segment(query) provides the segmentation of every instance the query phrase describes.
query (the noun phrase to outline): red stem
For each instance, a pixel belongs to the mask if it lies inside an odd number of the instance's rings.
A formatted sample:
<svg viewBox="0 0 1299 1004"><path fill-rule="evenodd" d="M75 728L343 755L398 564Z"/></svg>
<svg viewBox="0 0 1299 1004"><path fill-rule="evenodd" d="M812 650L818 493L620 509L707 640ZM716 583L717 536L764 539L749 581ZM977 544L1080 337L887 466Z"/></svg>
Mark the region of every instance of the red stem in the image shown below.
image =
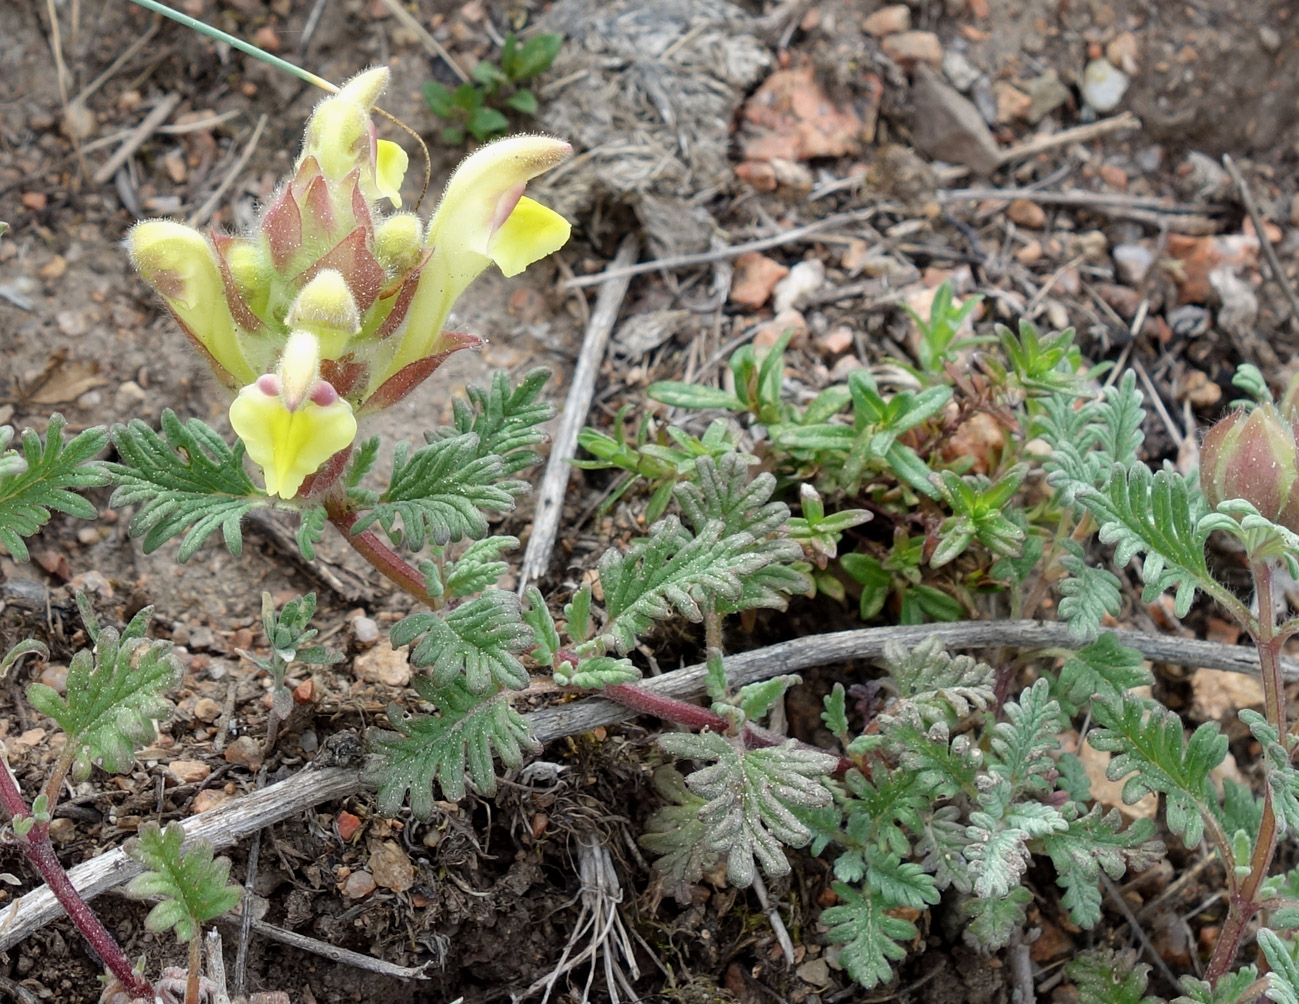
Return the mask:
<svg viewBox="0 0 1299 1004"><path fill-rule="evenodd" d="M1229 901L1229 913L1204 976L1214 985L1232 966L1249 923L1260 908L1258 893L1266 877L1275 854L1278 830L1271 790L1269 785L1265 790L1265 799L1261 823L1250 862L1250 873ZM1259 654L1267 720L1283 742L1287 732L1281 653L1285 637L1277 631L1276 610L1273 593L1273 568L1268 562L1261 562L1252 566L1259 612L1254 640Z"/></svg>
<svg viewBox="0 0 1299 1004"><path fill-rule="evenodd" d="M134 996L153 1000L154 990L150 982L136 972L118 944L76 889L56 855L50 842L47 827L37 823L25 836L18 836L19 845L83 936L92 950L115 977ZM0 805L14 822L31 817L31 813L7 765L0 761Z"/></svg>
<svg viewBox="0 0 1299 1004"><path fill-rule="evenodd" d="M439 605L426 591L423 576L399 555L385 544L376 534L368 530L355 534L351 531L358 519L357 513L348 511L336 496L325 501L327 513L331 523L339 530L346 541L377 570L401 589L424 604L433 607Z"/></svg>

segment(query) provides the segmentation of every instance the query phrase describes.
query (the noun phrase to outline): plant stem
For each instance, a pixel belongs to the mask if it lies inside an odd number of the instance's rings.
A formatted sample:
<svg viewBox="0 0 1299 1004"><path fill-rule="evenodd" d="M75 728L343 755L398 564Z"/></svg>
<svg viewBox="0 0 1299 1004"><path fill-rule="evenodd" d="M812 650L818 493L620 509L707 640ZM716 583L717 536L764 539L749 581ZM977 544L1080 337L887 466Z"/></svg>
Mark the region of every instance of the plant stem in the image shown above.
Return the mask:
<svg viewBox="0 0 1299 1004"><path fill-rule="evenodd" d="M186 990L184 1004L199 1004L200 998L201 952L201 932L197 927L194 934L189 940L188 967Z"/></svg>
<svg viewBox="0 0 1299 1004"><path fill-rule="evenodd" d="M427 606L435 608L440 604L427 593L422 575L371 531L367 530L355 535L351 530L358 518L356 514L347 510L339 497L335 496L324 501L329 520L349 544L377 570L402 590Z"/></svg>
<svg viewBox="0 0 1299 1004"><path fill-rule="evenodd" d="M1229 900L1229 912L1204 978L1214 985L1232 966L1250 921L1260 908L1258 893L1271 865L1276 848L1278 829L1271 788L1266 786L1262 818L1251 858L1249 875ZM1276 609L1274 598L1274 566L1266 560L1252 563L1252 568L1259 613L1252 635L1259 654L1267 720L1283 742L1287 732L1283 675L1281 667L1281 649L1286 637L1277 630Z"/></svg>

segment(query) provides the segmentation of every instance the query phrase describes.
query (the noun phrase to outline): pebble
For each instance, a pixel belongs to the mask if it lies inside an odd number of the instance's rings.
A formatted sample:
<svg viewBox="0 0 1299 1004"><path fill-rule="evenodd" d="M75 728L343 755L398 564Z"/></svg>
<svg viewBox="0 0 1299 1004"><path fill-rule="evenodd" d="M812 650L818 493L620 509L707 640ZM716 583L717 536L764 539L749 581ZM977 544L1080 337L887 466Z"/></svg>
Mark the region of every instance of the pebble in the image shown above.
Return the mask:
<svg viewBox="0 0 1299 1004"><path fill-rule="evenodd" d="M361 818L346 810L342 810L338 814L335 821L335 828L338 835L343 842L350 842L362 825Z"/></svg>
<svg viewBox="0 0 1299 1004"><path fill-rule="evenodd" d="M854 337L852 329L845 325L839 325L822 336L817 341L817 347L826 354L836 356L841 354L851 348L854 342Z"/></svg>
<svg viewBox="0 0 1299 1004"><path fill-rule="evenodd" d="M409 857L401 846L394 841L387 839L373 848L367 865L377 885L399 893L407 891L414 884L415 869Z"/></svg>
<svg viewBox="0 0 1299 1004"><path fill-rule="evenodd" d="M905 4L897 4L884 7L865 18L862 24L862 28L866 33L876 37L880 37L908 31L911 25L911 17L910 10Z"/></svg>
<svg viewBox="0 0 1299 1004"><path fill-rule="evenodd" d="M84 546L92 546L101 540L99 529L94 527L84 527L78 530L77 537L79 542Z"/></svg>
<svg viewBox="0 0 1299 1004"><path fill-rule="evenodd" d="M729 294L730 302L749 309L758 309L766 303L777 284L789 275L790 269L774 259L756 252L747 252L736 259L734 276Z"/></svg>
<svg viewBox="0 0 1299 1004"><path fill-rule="evenodd" d="M881 43L881 49L894 61L905 64L925 64L936 69L942 65L943 53L940 41L935 33L924 31L905 31L885 37Z"/></svg>
<svg viewBox="0 0 1299 1004"><path fill-rule="evenodd" d="M954 50L944 52L942 64L943 71L949 82L960 92L965 93L977 82L981 75L981 71L971 63L965 55Z"/></svg>
<svg viewBox="0 0 1299 1004"><path fill-rule="evenodd" d="M1258 29L1258 35L1261 46L1269 53L1275 53L1281 48L1281 38L1278 32L1272 26L1264 25Z"/></svg>
<svg viewBox="0 0 1299 1004"><path fill-rule="evenodd" d="M251 770L256 770L262 763L262 747L260 742L252 737L244 735L237 738L226 747L224 757L228 763L247 767Z"/></svg>
<svg viewBox="0 0 1299 1004"><path fill-rule="evenodd" d="M86 334L89 329L89 321L83 312L72 310L63 310L56 314L56 322L61 332L70 337L78 337Z"/></svg>
<svg viewBox="0 0 1299 1004"><path fill-rule="evenodd" d="M205 762L194 760L177 760L167 765L167 771L181 783L195 783L203 780L211 774L211 769Z"/></svg>
<svg viewBox="0 0 1299 1004"><path fill-rule="evenodd" d="M932 158L966 166L981 174L990 174L1000 163L1000 151L977 108L954 89L943 82L924 64L917 66L911 93L914 109L912 121L913 140L917 148Z"/></svg>
<svg viewBox="0 0 1299 1004"><path fill-rule="evenodd" d="M61 694L66 693L66 686L69 669L66 665L56 664L47 664L41 671L38 677L39 682Z"/></svg>
<svg viewBox="0 0 1299 1004"><path fill-rule="evenodd" d="M1029 123L1036 125L1044 118L1069 101L1072 96L1071 92L1060 80L1056 71L1052 69L1028 82L1025 89L1031 101L1025 117Z"/></svg>
<svg viewBox="0 0 1299 1004"><path fill-rule="evenodd" d="M115 407L120 411L131 411L137 408L147 400L148 394L135 381L129 380L121 384L117 389L114 400Z"/></svg>
<svg viewBox="0 0 1299 1004"><path fill-rule="evenodd" d="M77 828L76 821L67 817L58 817L51 821L48 828L49 837L56 844L65 844L77 837Z"/></svg>
<svg viewBox="0 0 1299 1004"><path fill-rule="evenodd" d="M1084 72L1081 90L1085 102L1098 113L1108 113L1117 108L1127 90L1130 80L1129 76L1104 58L1092 60L1087 66Z"/></svg>
<svg viewBox="0 0 1299 1004"><path fill-rule="evenodd" d="M1143 280L1154 260L1153 250L1140 244L1127 243L1117 245L1111 250L1115 262L1118 276L1123 282L1135 285Z"/></svg>
<svg viewBox="0 0 1299 1004"><path fill-rule="evenodd" d="M314 730L306 730L299 739L299 747L303 752L308 754L315 753L319 747L319 740L317 734Z"/></svg>
<svg viewBox="0 0 1299 1004"><path fill-rule="evenodd" d="M1016 199L1010 203L1006 211L1008 217L1018 225L1029 229L1040 230L1046 226L1047 218L1044 209L1037 203L1027 199Z"/></svg>
<svg viewBox="0 0 1299 1004"><path fill-rule="evenodd" d="M774 285L773 294L773 308L778 316L790 310L806 296L821 289L825 281L825 264L819 259L813 258L802 261L789 270L787 274Z"/></svg>
<svg viewBox="0 0 1299 1004"><path fill-rule="evenodd" d="M358 645L368 647L374 645L379 639L379 627L373 619L367 616L359 616L352 621L352 632L354 640Z"/></svg>
<svg viewBox="0 0 1299 1004"><path fill-rule="evenodd" d="M393 687L402 687L409 684L412 674L406 650L395 650L388 641L378 643L373 649L358 656L354 661L354 670L357 677L365 682L378 683Z"/></svg>
<svg viewBox="0 0 1299 1004"><path fill-rule="evenodd" d="M211 723L221 717L221 705L209 697L200 697L194 703L194 717L201 722Z"/></svg>
<svg viewBox="0 0 1299 1004"><path fill-rule="evenodd" d="M1023 120L1027 118L1032 106L1032 100L1030 96L1007 82L1002 81L994 85L996 94L997 120L1000 124L1005 124L1015 120Z"/></svg>
<svg viewBox="0 0 1299 1004"><path fill-rule="evenodd" d="M377 886L374 878L368 871L360 870L351 873L344 881L342 891L349 899L361 899L373 893Z"/></svg>
<svg viewBox="0 0 1299 1004"><path fill-rule="evenodd" d="M233 793L228 793L221 789L209 789L202 790L196 797L191 806L194 813L199 814L218 807L231 801L234 797Z"/></svg>
<svg viewBox="0 0 1299 1004"><path fill-rule="evenodd" d="M1043 256L1043 250L1041 242L1035 239L1030 241L1015 252L1014 256L1021 264L1028 265L1032 265L1038 262Z"/></svg>
<svg viewBox="0 0 1299 1004"><path fill-rule="evenodd" d="M1103 164L1098 168L1098 173L1102 179L1110 187L1121 192L1126 190L1128 182L1128 177L1126 172L1118 166L1113 164Z"/></svg>
<svg viewBox="0 0 1299 1004"><path fill-rule="evenodd" d="M212 629L204 624L191 629L189 645L191 649L211 649L215 647L215 635Z"/></svg>
<svg viewBox="0 0 1299 1004"><path fill-rule="evenodd" d="M772 319L762 324L753 337L753 347L760 349L770 348L787 332L791 333L790 344L801 343L807 332L807 322L799 311L790 309L781 312Z"/></svg>

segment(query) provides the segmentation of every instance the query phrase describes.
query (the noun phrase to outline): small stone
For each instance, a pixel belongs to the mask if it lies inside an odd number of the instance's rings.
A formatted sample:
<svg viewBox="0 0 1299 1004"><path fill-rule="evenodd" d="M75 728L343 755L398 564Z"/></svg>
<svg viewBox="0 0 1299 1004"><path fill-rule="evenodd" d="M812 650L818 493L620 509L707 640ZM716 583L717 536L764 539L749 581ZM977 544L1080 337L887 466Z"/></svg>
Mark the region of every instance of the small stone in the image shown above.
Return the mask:
<svg viewBox="0 0 1299 1004"><path fill-rule="evenodd" d="M354 661L354 672L359 679L371 683L378 683L392 687L403 687L409 683L412 675L407 653L404 649L396 651L387 640L378 643L374 648L358 656Z"/></svg>
<svg viewBox="0 0 1299 1004"><path fill-rule="evenodd" d="M94 411L100 408L103 404L103 394L97 390L90 390L78 396L75 402L77 407L82 410L89 411Z"/></svg>
<svg viewBox="0 0 1299 1004"><path fill-rule="evenodd" d="M1111 307L1125 320L1133 320L1141 300L1140 294L1132 287L1110 283L1096 283L1094 288L1101 299Z"/></svg>
<svg viewBox="0 0 1299 1004"><path fill-rule="evenodd" d="M252 647L253 641L253 633L250 628L244 627L236 630L232 636L231 641L231 649L237 651L247 651Z"/></svg>
<svg viewBox="0 0 1299 1004"><path fill-rule="evenodd" d="M1043 119L1070 100L1072 93L1060 80L1057 72L1053 69L1040 75L1027 83L1026 90L1030 103L1024 117L1031 124L1036 125Z"/></svg>
<svg viewBox="0 0 1299 1004"><path fill-rule="evenodd" d="M1264 50L1270 53L1276 53L1281 47L1281 38L1278 32L1273 27L1266 25L1262 25L1258 30L1259 41Z"/></svg>
<svg viewBox="0 0 1299 1004"><path fill-rule="evenodd" d="M805 962L797 968L795 972L799 979L813 986L820 987L829 985L831 981L829 966L824 958L817 958Z"/></svg>
<svg viewBox="0 0 1299 1004"><path fill-rule="evenodd" d="M1035 239L1030 241L1015 252L1014 257L1022 264L1030 266L1040 261L1043 255L1043 250L1041 242Z"/></svg>
<svg viewBox="0 0 1299 1004"><path fill-rule="evenodd" d="M39 211L45 209L47 204L47 196L41 192L30 191L22 193L20 199L22 205L26 208L33 211Z"/></svg>
<svg viewBox="0 0 1299 1004"><path fill-rule="evenodd" d="M317 734L314 730L306 730L299 739L299 747L305 754L314 754L319 748L319 738Z"/></svg>
<svg viewBox="0 0 1299 1004"><path fill-rule="evenodd" d="M388 840L380 843L372 849L368 864L369 869L377 885L399 893L407 891L414 884L415 868L405 851L396 841Z"/></svg>
<svg viewBox="0 0 1299 1004"><path fill-rule="evenodd" d="M836 382L845 382L849 374L855 370L863 368L865 364L854 354L841 356L831 370L831 378Z"/></svg>
<svg viewBox="0 0 1299 1004"><path fill-rule="evenodd" d="M854 337L852 329L845 325L839 325L816 340L817 347L824 353L828 355L837 356L850 349L854 343Z"/></svg>
<svg viewBox="0 0 1299 1004"><path fill-rule="evenodd" d="M1189 370L1178 388L1178 397L1189 402L1196 407L1208 408L1218 404L1223 396L1221 387L1200 370ZM1209 640L1216 640L1210 635Z"/></svg>
<svg viewBox="0 0 1299 1004"><path fill-rule="evenodd" d="M911 25L911 17L909 8L903 4L895 4L881 8L865 18L862 24L862 30L876 38L908 31Z"/></svg>
<svg viewBox="0 0 1299 1004"><path fill-rule="evenodd" d="M194 715L198 720L209 724L216 721L222 714L222 705L213 699L206 697L197 699L194 709Z"/></svg>
<svg viewBox="0 0 1299 1004"><path fill-rule="evenodd" d="M61 255L56 254L53 258L39 269L37 273L40 279L46 282L53 282L61 278L66 271L68 266L66 259Z"/></svg>
<svg viewBox="0 0 1299 1004"><path fill-rule="evenodd" d="M1137 285L1143 280L1154 261L1154 255L1152 249L1140 244L1125 243L1116 245L1112 250L1118 276L1122 282Z"/></svg>
<svg viewBox="0 0 1299 1004"><path fill-rule="evenodd" d="M905 31L885 37L881 43L881 49L894 61L903 64L925 64L936 69L942 66L943 53L940 41L935 33L924 31Z"/></svg>
<svg viewBox="0 0 1299 1004"><path fill-rule="evenodd" d="M794 307L806 296L821 290L825 281L825 268L820 259L812 258L800 262L775 284L773 291L773 308L779 316Z"/></svg>
<svg viewBox="0 0 1299 1004"><path fill-rule="evenodd" d="M361 899L373 893L377 886L374 878L368 871L360 870L351 873L344 881L342 888L343 894L351 899Z"/></svg>
<svg viewBox="0 0 1299 1004"><path fill-rule="evenodd" d="M964 54L954 50L944 52L942 66L944 74L955 89L963 93L968 91L982 75L980 70L972 64Z"/></svg>
<svg viewBox="0 0 1299 1004"><path fill-rule="evenodd" d="M807 330L806 320L799 311L790 309L782 312L760 326L753 338L753 346L758 349L771 348L785 333L790 333L791 344L800 342L806 334Z"/></svg>
<svg viewBox="0 0 1299 1004"><path fill-rule="evenodd" d="M1238 711L1242 709L1264 707L1264 697L1261 680L1244 674L1208 669L1198 669L1191 676L1192 701L1188 713L1192 719L1199 721L1225 721L1230 718L1234 720Z"/></svg>
<svg viewBox="0 0 1299 1004"><path fill-rule="evenodd" d="M1128 183L1128 175L1123 169L1113 164L1103 164L1098 170L1099 175L1108 186L1120 192L1126 190Z"/></svg>
<svg viewBox="0 0 1299 1004"><path fill-rule="evenodd" d="M53 843L61 845L71 842L77 835L77 826L74 819L66 817L59 817L51 820L48 829L48 834Z"/></svg>
<svg viewBox="0 0 1299 1004"><path fill-rule="evenodd" d="M77 531L77 540L84 546L92 546L100 541L101 537L99 528L93 527L83 527Z"/></svg>
<svg viewBox="0 0 1299 1004"><path fill-rule="evenodd" d="M193 801L191 807L194 814L200 814L230 802L236 796L221 789L208 788L200 791Z"/></svg>
<svg viewBox="0 0 1299 1004"><path fill-rule="evenodd" d="M189 645L192 650L212 650L215 646L215 635L212 629L204 624L192 628Z"/></svg>
<svg viewBox="0 0 1299 1004"><path fill-rule="evenodd" d="M730 302L749 309L758 309L766 303L777 283L789 275L789 268L771 258L756 252L747 252L736 259L734 276L729 295Z"/></svg>
<svg viewBox="0 0 1299 1004"><path fill-rule="evenodd" d="M245 735L237 738L226 747L224 754L225 760L229 763L255 770L261 766L262 760L262 747L260 742L252 737Z"/></svg>
<svg viewBox="0 0 1299 1004"><path fill-rule="evenodd" d="M1139 69L1138 59L1140 46L1137 37L1131 32L1122 32L1110 41L1106 48L1105 53L1107 60L1128 75L1135 75Z"/></svg>
<svg viewBox="0 0 1299 1004"><path fill-rule="evenodd" d="M979 173L990 174L1000 163L1000 151L977 108L939 78L927 65L918 65L911 93L914 109L912 123L913 137L916 147L931 158L964 165Z"/></svg>
<svg viewBox="0 0 1299 1004"><path fill-rule="evenodd" d="M181 783L195 783L203 780L211 774L211 769L209 765L201 761L193 760L177 760L167 765L167 771Z"/></svg>
<svg viewBox="0 0 1299 1004"><path fill-rule="evenodd" d="M86 140L97 130L97 120L94 113L89 110L84 103L78 100L73 100L66 105L63 122L63 127L68 136L76 140Z"/></svg>
<svg viewBox="0 0 1299 1004"><path fill-rule="evenodd" d="M42 668L38 678L39 682L61 694L66 693L66 686L69 669L66 665L56 664L48 664Z"/></svg>
<svg viewBox="0 0 1299 1004"><path fill-rule="evenodd" d="M295 704L311 704L316 698L316 690L314 678L308 678L292 689L292 699Z"/></svg>
<svg viewBox="0 0 1299 1004"><path fill-rule="evenodd" d="M58 311L55 317L56 323L63 334L72 337L79 337L89 332L89 321L83 312L71 310Z"/></svg>
<svg viewBox="0 0 1299 1004"><path fill-rule="evenodd" d="M767 161L749 160L738 164L735 169L736 176L751 186L756 190L762 192L774 192L778 186L774 168Z"/></svg>
<svg viewBox="0 0 1299 1004"><path fill-rule="evenodd" d="M1040 230L1046 226L1047 220L1046 214L1042 207L1037 203L1027 199L1016 199L1010 203L1006 211L1008 217L1018 225L1029 229Z"/></svg>
<svg viewBox="0 0 1299 1004"><path fill-rule="evenodd" d="M1087 104L1098 113L1108 113L1117 108L1127 90L1130 80L1129 76L1105 59L1096 59L1088 63L1084 73L1081 89L1083 97Z"/></svg>
<svg viewBox="0 0 1299 1004"><path fill-rule="evenodd" d="M163 165L171 181L176 184L181 184L185 182L188 170L184 154L178 149L174 149L165 155L163 159Z"/></svg>
<svg viewBox="0 0 1299 1004"><path fill-rule="evenodd" d="M359 817L346 810L341 810L335 820L335 829L340 839L346 843L351 841L361 827L362 823Z"/></svg>
<svg viewBox="0 0 1299 1004"><path fill-rule="evenodd" d="M134 411L147 400L147 392L134 381L127 380L118 387L114 399L115 407L120 411Z"/></svg>
<svg viewBox="0 0 1299 1004"><path fill-rule="evenodd" d="M997 122L1004 124L1017 120L1026 120L1032 106L1031 97L1008 82L1000 81L993 86L996 94Z"/></svg>
<svg viewBox="0 0 1299 1004"><path fill-rule="evenodd" d="M379 640L380 634L378 625L373 619L367 616L361 616L355 618L351 623L353 638L357 645L365 647L373 646Z"/></svg>
<svg viewBox="0 0 1299 1004"><path fill-rule="evenodd" d="M810 192L814 184L814 178L810 169L805 165L796 161L778 157L773 157L769 163L775 177L778 187L785 189L791 194Z"/></svg>

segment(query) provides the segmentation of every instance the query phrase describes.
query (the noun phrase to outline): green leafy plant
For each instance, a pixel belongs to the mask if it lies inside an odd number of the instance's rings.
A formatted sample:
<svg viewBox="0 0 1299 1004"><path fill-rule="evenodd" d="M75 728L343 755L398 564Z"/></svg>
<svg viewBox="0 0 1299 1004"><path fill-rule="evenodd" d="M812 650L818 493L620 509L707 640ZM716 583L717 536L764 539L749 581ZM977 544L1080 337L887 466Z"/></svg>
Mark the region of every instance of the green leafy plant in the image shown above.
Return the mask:
<svg viewBox="0 0 1299 1004"><path fill-rule="evenodd" d="M341 662L344 656L321 645L309 644L319 632L309 626L316 609L316 594L309 593L289 601L278 612L270 594L263 592L262 597L262 624L270 649L269 657L264 658L248 653L244 653L254 664L270 675L272 704L267 727L266 752L274 747L279 725L289 718L293 705L293 695L285 683L287 671L295 663L324 666Z"/></svg>
<svg viewBox="0 0 1299 1004"><path fill-rule="evenodd" d="M529 117L536 114L538 104L536 95L526 84L550 68L562 45L563 36L551 33L536 33L521 43L516 35L512 33L506 36L499 63L484 59L473 68L470 80L453 89L436 81L427 81L423 87L426 103L433 114L447 123L440 134L448 145L458 145L464 142L467 135L481 143L506 132L511 126L504 109Z"/></svg>

